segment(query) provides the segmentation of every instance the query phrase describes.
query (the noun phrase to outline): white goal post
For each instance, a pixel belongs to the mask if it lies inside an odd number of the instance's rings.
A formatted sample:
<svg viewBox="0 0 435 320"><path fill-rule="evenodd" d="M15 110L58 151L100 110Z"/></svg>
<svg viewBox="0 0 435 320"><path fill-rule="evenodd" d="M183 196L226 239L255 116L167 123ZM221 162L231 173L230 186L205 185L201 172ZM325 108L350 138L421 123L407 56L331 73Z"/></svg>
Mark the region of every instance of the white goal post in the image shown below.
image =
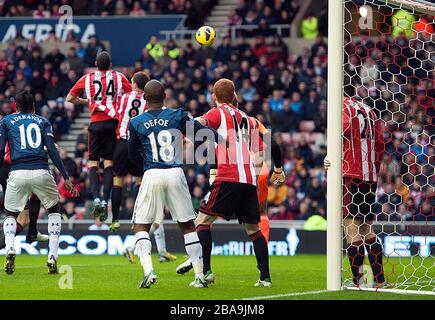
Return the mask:
<svg viewBox="0 0 435 320"><path fill-rule="evenodd" d="M328 0L328 77L327 81L328 85L327 139L328 157L331 162L331 166L328 172L327 183L327 290L341 290L342 250L342 145L342 114L343 92L343 50L344 34L343 30L344 20L344 9L342 0Z"/></svg>
<svg viewBox="0 0 435 320"><path fill-rule="evenodd" d="M327 290L334 291L343 289L422 294L435 294L435 259L429 243L422 244L429 252L429 263L420 262L425 268L421 279L418 279L418 272L414 272L410 277L396 277L403 286L393 286L387 289L377 289L370 287L351 287L345 286L343 272L343 257L345 253L343 245L343 206L342 145L343 141L342 126L343 87L345 73L344 68L345 54L346 12L345 5L353 1L347 0L328 0L328 76L327 80L328 86L328 103L327 136L328 159L332 163L327 175ZM382 7L391 11L391 15L385 15L383 23L389 22L393 13L400 9L404 9L413 14L426 14L435 15L435 3L422 0L367 0L363 1L356 1L355 7L362 6L361 2L380 11ZM423 225L431 229L431 234L435 235L435 222L427 220ZM389 217L388 221L379 223L384 233L389 235L384 226L390 223ZM419 253L413 254L409 258L412 266L413 259L420 259ZM432 45L435 41L435 35L432 33L432 37L428 40ZM433 147L431 143L434 137L429 135L429 145ZM399 255L397 264L404 264ZM412 222L408 221L403 225L412 226ZM400 266L405 271L408 265ZM382 32L376 30L377 37ZM429 70L429 76L435 74ZM401 223L396 221L394 227ZM433 20L428 22L434 25ZM428 179L430 185L431 175ZM410 281L409 286L405 281ZM355 33L357 39L359 34ZM395 121L393 116L391 121Z"/></svg>

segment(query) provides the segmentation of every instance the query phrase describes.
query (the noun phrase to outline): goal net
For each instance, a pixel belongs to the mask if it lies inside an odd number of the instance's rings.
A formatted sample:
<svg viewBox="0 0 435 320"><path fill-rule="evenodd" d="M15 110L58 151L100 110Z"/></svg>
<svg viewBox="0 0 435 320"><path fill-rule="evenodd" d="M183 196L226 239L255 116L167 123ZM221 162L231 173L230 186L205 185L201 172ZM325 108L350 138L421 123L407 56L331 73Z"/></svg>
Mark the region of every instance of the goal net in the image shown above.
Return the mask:
<svg viewBox="0 0 435 320"><path fill-rule="evenodd" d="M430 1L413 1L343 0L342 4L343 12L343 64L341 70L344 98L342 114L342 158L341 231L342 239L341 288L359 290L399 291L415 293L435 294L435 180L434 175L435 153L434 141L435 91L435 4ZM329 37L335 36L330 29Z"/></svg>

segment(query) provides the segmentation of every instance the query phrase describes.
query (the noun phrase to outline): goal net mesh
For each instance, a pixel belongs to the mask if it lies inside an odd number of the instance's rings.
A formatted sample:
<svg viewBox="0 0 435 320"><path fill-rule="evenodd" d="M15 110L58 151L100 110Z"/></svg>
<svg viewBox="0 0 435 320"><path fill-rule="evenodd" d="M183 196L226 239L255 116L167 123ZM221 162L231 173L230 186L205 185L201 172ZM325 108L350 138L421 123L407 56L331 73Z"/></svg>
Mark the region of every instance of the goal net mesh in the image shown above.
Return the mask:
<svg viewBox="0 0 435 320"><path fill-rule="evenodd" d="M344 86L351 86L354 100L365 104L374 112L373 119L367 110L357 113L361 146L354 146L349 134L343 133L343 148L347 147L360 154L354 155L355 163L344 163L344 167L361 166L364 179L343 180L343 259L342 282L344 287L370 290L389 289L409 290L427 293L435 293L435 212L434 176L435 150L434 144L435 88L435 26L434 15L435 5L429 1L356 1L344 0ZM376 175L376 151L371 146L378 134L382 135L383 145L379 171ZM377 178L377 185L363 180L375 174ZM380 123L381 131L374 130L376 117ZM381 252L375 246L376 242L381 245ZM356 267L359 273L355 278Z"/></svg>

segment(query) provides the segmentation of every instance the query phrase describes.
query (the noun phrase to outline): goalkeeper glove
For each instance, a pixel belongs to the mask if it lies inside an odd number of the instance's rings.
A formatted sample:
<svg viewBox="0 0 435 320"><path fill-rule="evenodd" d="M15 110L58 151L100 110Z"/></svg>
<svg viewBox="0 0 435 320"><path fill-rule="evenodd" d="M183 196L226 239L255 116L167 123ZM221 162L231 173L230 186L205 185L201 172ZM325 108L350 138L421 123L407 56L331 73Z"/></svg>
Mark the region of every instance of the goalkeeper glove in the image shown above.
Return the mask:
<svg viewBox="0 0 435 320"><path fill-rule="evenodd" d="M271 184L278 186L284 183L285 177L285 175L282 169L283 168L278 168L274 167L274 170L271 176L270 180Z"/></svg>
<svg viewBox="0 0 435 320"><path fill-rule="evenodd" d="M210 186L214 183L218 170L216 169L210 169L209 176L209 184Z"/></svg>

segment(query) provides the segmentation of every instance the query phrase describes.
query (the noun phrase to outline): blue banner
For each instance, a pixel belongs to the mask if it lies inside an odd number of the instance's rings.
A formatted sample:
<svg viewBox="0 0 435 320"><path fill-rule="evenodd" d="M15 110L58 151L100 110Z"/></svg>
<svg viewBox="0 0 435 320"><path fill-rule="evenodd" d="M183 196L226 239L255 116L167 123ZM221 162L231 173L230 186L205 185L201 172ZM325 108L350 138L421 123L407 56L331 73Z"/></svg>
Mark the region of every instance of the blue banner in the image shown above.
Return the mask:
<svg viewBox="0 0 435 320"><path fill-rule="evenodd" d="M121 17L117 16L113 17L73 17L68 21L64 18L33 19L31 18L4 18L0 19L0 41L7 42L16 38L17 34L21 34L24 38L29 39L34 37L37 42L42 42L47 38L50 31L54 30L58 38L64 41L69 32L73 31L76 37L83 43L87 43L90 36L95 34L101 40L108 40L111 44L111 51L113 58L113 64L116 66L132 66L137 58L140 57L143 48L148 41L151 35L155 35L159 36L159 31L164 30L174 30L182 22L183 15L156 15L158 16L140 17Z"/></svg>

